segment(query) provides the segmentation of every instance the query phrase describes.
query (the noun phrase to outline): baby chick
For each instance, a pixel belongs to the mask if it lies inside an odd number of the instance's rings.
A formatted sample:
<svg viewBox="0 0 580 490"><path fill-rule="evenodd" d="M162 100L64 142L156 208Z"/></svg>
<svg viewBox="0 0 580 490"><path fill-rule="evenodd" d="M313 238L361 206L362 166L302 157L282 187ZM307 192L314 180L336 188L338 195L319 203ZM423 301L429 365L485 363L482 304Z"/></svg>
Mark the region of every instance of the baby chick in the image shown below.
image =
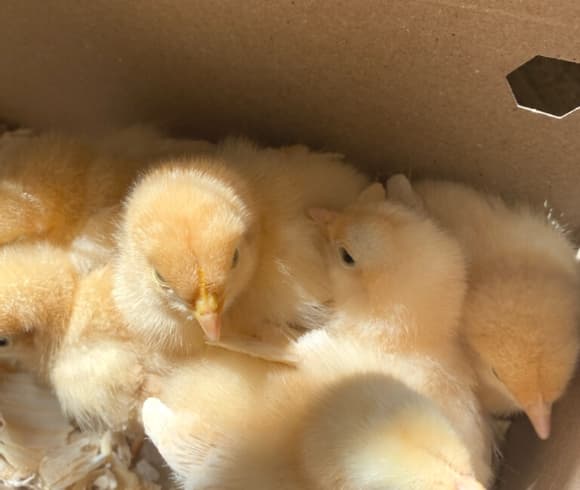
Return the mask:
<svg viewBox="0 0 580 490"><path fill-rule="evenodd" d="M336 468L336 462L358 453L350 446L359 440L346 431L343 453L341 441L333 451L316 445L332 439L332 432L321 434L314 427L304 430L303 414L316 413L312 404L324 394L327 384L347 380L356 374L380 373L389 375L433 401L449 420L470 452L470 459L477 469L474 473L480 481L487 482L490 475L491 437L477 401L472 394L473 377L455 337L465 288L463 256L457 243L426 217L404 206L387 202L383 187L376 184L367 188L345 212L314 209L310 215L325 228L328 241L328 255L335 313L325 332L313 332L298 340L296 357L300 360L298 371L267 368L268 375L261 372L258 365L242 361L206 358L165 381L160 397L165 402L151 401L143 407L146 429L170 464L196 488L217 483L220 488L256 487L271 488L285 480L294 481L288 488L309 488L286 468L299 456L288 457L288 447L307 447L305 440L289 444L295 434L317 434L309 440L312 448L304 464L312 464L312 472L303 468L294 472L310 474L312 479L328 476L329 480L315 483L314 488L390 488L383 482L374 486L362 478L387 478L380 470L344 476L354 466L349 459L343 468ZM332 415L325 411L315 425L332 422L338 438L349 420L343 418L356 413L349 401L365 400L366 391L362 381L354 385L361 393L345 397L344 410ZM433 488L430 474L407 482L400 473L394 475L393 488ZM375 391L385 397L368 403L386 407L389 388ZM447 439L433 428L434 439L424 445ZM252 467L252 458L263 463L258 471L245 470ZM406 454L395 437L394 454ZM395 459L397 467L409 468L404 459ZM452 480L441 488L462 488ZM164 425L166 421L177 424L178 431ZM318 350L316 339L323 339L319 345L331 345ZM483 488L474 483L466 484L465 488ZM250 439L253 433L260 434L260 440ZM258 414L252 426L250 414ZM353 426L367 419L361 416ZM412 467L414 476L420 464ZM376 428L369 433L384 433ZM367 446L363 441L355 449Z"/></svg>
<svg viewBox="0 0 580 490"><path fill-rule="evenodd" d="M429 218L407 206L387 201L385 190L379 182L368 187L353 204L341 212L325 209L312 209L309 214L320 224L327 238L327 258L330 274L335 308L337 313L328 327L342 335L352 335L359 341L375 343L388 352L423 352L445 362L454 363L458 369L465 370L465 358L458 340L458 328L465 292L465 262L459 244Z"/></svg>
<svg viewBox="0 0 580 490"><path fill-rule="evenodd" d="M106 266L93 270L87 277L80 278L66 251L44 243L11 246L0 249L0 358L20 362L23 366L39 375L40 379L52 386L64 412L84 428L105 428L117 431L126 428L130 422L138 419L139 397L144 385L146 373L159 374L163 369L163 359L151 353L132 338L115 306L111 296L112 278L110 268Z"/></svg>
<svg viewBox="0 0 580 490"><path fill-rule="evenodd" d="M138 163L129 161L124 165L109 164L105 166L92 146L82 141L55 134L46 135L11 141L1 154L0 187L0 209L3 217L0 227L0 244L33 239L45 238L56 244L67 245L74 237L76 232L93 212L119 202L137 171ZM94 165L99 159L99 166Z"/></svg>
<svg viewBox="0 0 580 490"><path fill-rule="evenodd" d="M366 183L366 178L341 161L340 156L312 152L301 146L280 149L260 149L245 140L230 139L220 144L213 156L172 161L147 173L138 183L128 197L119 235L119 256L115 264L115 301L131 327L140 333L151 346L174 355L186 355L198 349L204 337L214 341L220 339L222 322L227 334L267 337L273 326L283 326L289 323L307 328L319 324L330 298L318 231L306 215L306 208L314 206L343 206L353 200Z"/></svg>
<svg viewBox="0 0 580 490"><path fill-rule="evenodd" d="M83 270L103 262L93 262L101 258L100 252L112 249L113 239L104 240L98 226L102 222L105 232L109 231L112 216L92 218L105 210L109 213L118 205L140 170L163 157L210 151L212 146L208 143L191 140L180 141L164 137L152 129L143 127L133 127L98 138L74 138L59 134L45 134L23 138L13 138L3 143L0 152L0 245L18 241L45 239L61 246L69 246L75 239L84 244L84 249L93 247L90 240L99 234L99 241L94 246L100 254L82 254L78 259Z"/></svg>
<svg viewBox="0 0 580 490"><path fill-rule="evenodd" d="M464 185L449 182L425 181L411 184L403 175L390 178L388 185L389 197L414 204L435 218L459 239L470 264L468 275L469 285L464 313L464 334L466 342L472 352L480 383L483 404L496 415L523 411L527 414L539 437L545 439L549 437L551 407L562 395L573 373L579 349L578 321L578 268L573 247L566 237L545 215L525 206L509 206L498 197L481 193Z"/></svg>
<svg viewBox="0 0 580 490"><path fill-rule="evenodd" d="M0 358L20 362L28 370L36 371L45 381L48 377L49 360L57 346L54 340L62 338L66 331L71 313L78 275L66 251L45 243L23 244L0 248Z"/></svg>
<svg viewBox="0 0 580 490"><path fill-rule="evenodd" d="M109 265L94 270L80 281L67 331L60 341L58 350L53 353L49 378L65 414L76 420L82 428L120 430L135 427L139 420L139 407L143 400L146 387L145 374L161 375L166 368L166 360L138 341L127 327L112 298L112 271Z"/></svg>
<svg viewBox="0 0 580 490"><path fill-rule="evenodd" d="M395 488L399 490L483 490L491 477L489 437L475 398L467 387L430 359L396 354L386 355L377 349L330 336L328 332L320 329L303 336L296 345L302 361L298 369L270 368L249 363L235 360L189 364L164 386L159 398L150 398L144 403L142 414L146 432L187 489L222 488L228 490L249 488L314 489L356 489ZM452 403L441 403L443 392L454 397Z"/></svg>

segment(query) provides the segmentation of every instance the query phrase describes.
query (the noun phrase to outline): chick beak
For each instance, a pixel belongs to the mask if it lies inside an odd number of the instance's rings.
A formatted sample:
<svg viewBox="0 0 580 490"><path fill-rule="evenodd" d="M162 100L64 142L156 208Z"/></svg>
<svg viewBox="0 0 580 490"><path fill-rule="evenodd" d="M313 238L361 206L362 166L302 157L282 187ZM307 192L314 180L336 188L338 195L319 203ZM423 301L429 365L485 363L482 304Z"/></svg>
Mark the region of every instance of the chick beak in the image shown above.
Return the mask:
<svg viewBox="0 0 580 490"><path fill-rule="evenodd" d="M195 316L208 340L215 342L219 341L221 333L221 314L217 312L213 312L201 314L198 314L196 311Z"/></svg>
<svg viewBox="0 0 580 490"><path fill-rule="evenodd" d="M551 404L544 402L544 400L540 398L536 403L531 404L526 407L525 412L532 424L539 438L545 440L549 438L551 430Z"/></svg>
<svg viewBox="0 0 580 490"><path fill-rule="evenodd" d="M219 341L221 330L221 311L218 300L216 295L207 291L205 287L202 286L199 298L194 303L193 308L195 317L205 334L208 340L215 342Z"/></svg>
<svg viewBox="0 0 580 490"><path fill-rule="evenodd" d="M454 490L485 490L485 488L478 482L474 479L469 477L464 477L460 479L462 480L457 481Z"/></svg>

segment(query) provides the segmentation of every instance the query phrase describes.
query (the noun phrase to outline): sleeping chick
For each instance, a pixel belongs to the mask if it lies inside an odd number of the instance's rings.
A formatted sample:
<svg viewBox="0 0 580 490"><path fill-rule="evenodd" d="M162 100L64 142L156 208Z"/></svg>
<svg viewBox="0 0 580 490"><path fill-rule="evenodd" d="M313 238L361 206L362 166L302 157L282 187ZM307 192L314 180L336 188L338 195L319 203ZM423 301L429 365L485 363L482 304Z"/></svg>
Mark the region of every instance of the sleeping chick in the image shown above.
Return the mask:
<svg viewBox="0 0 580 490"><path fill-rule="evenodd" d="M318 232L306 215L306 208L313 206L343 206L353 200L367 180L335 155L316 153L298 145L280 150L260 149L247 141L231 139L221 144L213 157L173 161L150 172L141 179L128 197L119 235L119 256L115 266L114 299L130 325L143 336L151 346L163 349L172 355L186 355L197 349L204 338L214 341L220 339L222 322L228 335L268 336L273 327L291 323L307 328L320 323L330 298Z"/></svg>
<svg viewBox="0 0 580 490"><path fill-rule="evenodd" d="M298 369L276 368L234 359L190 363L167 379L159 396L145 401L142 414L146 432L186 488L205 489L324 489L483 490L491 479L489 434L474 396L464 384L428 358L383 353L375 348L332 337L324 329L309 333L298 340L297 350L302 361Z"/></svg>
<svg viewBox="0 0 580 490"><path fill-rule="evenodd" d="M94 232L99 220L90 218L106 209L111 210L118 205L140 170L163 157L210 151L209 143L187 140L183 142L164 137L150 128L135 127L114 132L99 138L74 138L59 134L45 134L23 138L13 138L4 143L0 151L0 245L16 242L45 239L59 246L69 246L76 238L90 247L90 240L95 234L85 234L87 226ZM97 260L101 255L83 255L79 259L83 268L104 262L86 262L90 258ZM115 240L100 240L95 246L101 253L105 244L110 251ZM106 218L103 222L105 230L110 227L110 220Z"/></svg>
<svg viewBox="0 0 580 490"><path fill-rule="evenodd" d="M9 246L0 249L0 359L18 362L26 369L36 373L41 380L52 386L64 412L84 428L121 430L137 419L145 373L160 374L163 370L163 359L148 351L132 338L114 305L111 295L112 274L107 266L93 270L87 277L80 278L66 251L45 243Z"/></svg>
<svg viewBox="0 0 580 490"><path fill-rule="evenodd" d="M542 214L524 206L509 206L498 197L481 193L464 185L449 182L427 181L411 184L403 175L390 178L388 185L389 197L415 205L434 217L459 239L470 264L468 276L469 284L464 315L464 334L466 342L472 352L480 383L483 404L494 414L504 414L525 411L541 439L549 438L551 407L562 395L574 371L579 347L578 327L578 270L574 249L564 234Z"/></svg>
<svg viewBox="0 0 580 490"><path fill-rule="evenodd" d="M387 201L383 186L377 183L368 187L353 204L341 212L324 209L312 209L309 214L320 224L326 236L327 254L335 307L337 313L328 327L344 335L351 335L361 340L379 344L385 351L410 352L421 352L437 357L440 361L454 363L458 369L465 370L465 358L458 340L458 327L466 288L464 258L458 243L430 219L406 206Z"/></svg>
<svg viewBox="0 0 580 490"><path fill-rule="evenodd" d="M93 167L98 156L90 145L78 140L54 134L45 135L13 141L2 153L0 177L0 208L3 218L0 227L0 244L45 238L56 244L68 245L78 229L92 212L120 201L137 170L136 165Z"/></svg>

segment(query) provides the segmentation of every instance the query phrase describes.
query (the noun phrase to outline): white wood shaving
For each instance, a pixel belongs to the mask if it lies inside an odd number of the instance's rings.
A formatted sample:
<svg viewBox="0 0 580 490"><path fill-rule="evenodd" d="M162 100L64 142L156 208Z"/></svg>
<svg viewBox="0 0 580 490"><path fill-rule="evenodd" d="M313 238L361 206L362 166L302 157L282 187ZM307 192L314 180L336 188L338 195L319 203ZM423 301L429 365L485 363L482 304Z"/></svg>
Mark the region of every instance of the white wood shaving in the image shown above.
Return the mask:
<svg viewBox="0 0 580 490"><path fill-rule="evenodd" d="M57 401L48 388L39 385L31 374L5 369L0 363L0 489L49 490L157 490L168 487L153 483L159 481L161 472L142 452L137 461L133 461L131 450L131 438L128 434L96 433L84 433L73 427L61 412Z"/></svg>

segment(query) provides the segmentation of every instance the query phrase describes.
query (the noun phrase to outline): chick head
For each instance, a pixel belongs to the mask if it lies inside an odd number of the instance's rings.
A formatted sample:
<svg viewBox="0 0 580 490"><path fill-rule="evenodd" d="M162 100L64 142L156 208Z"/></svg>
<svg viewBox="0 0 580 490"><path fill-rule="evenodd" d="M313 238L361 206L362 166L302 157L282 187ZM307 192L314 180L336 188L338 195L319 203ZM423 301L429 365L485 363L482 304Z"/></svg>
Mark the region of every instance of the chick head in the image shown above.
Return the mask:
<svg viewBox="0 0 580 490"><path fill-rule="evenodd" d="M175 315L196 320L210 340L218 340L220 336L221 316L250 282L258 260L258 223L249 191L239 176L216 161L195 161L166 165L147 174L135 187L128 198L120 231L120 255L116 272L123 276L124 296L130 300L120 305L126 316L128 310L145 324L158 323L171 325ZM161 335L170 335L176 332L155 332Z"/></svg>
<svg viewBox="0 0 580 490"><path fill-rule="evenodd" d="M312 465L313 473L332 480L323 483L322 487L333 488L339 481L342 488L353 488L407 490L485 490L476 479L473 463L466 444L438 409L433 402L388 375L368 373L353 376L334 385L321 398L310 412L314 418L313 429L306 439L304 459L307 469Z"/></svg>
<svg viewBox="0 0 580 490"><path fill-rule="evenodd" d="M483 399L491 410L507 413L522 410L526 413L540 438L547 439L550 434L550 417L552 405L562 396L573 374L579 349L579 339L577 325L577 289L569 278L547 273L531 274L521 274L505 269L490 277L485 281L474 281L474 286L467 295L465 313L465 340L474 354Z"/></svg>
<svg viewBox="0 0 580 490"><path fill-rule="evenodd" d="M386 200L384 188L378 183L367 188L351 206L341 212L322 209L310 210L311 217L323 227L327 242L329 269L336 305L350 316L358 313L369 314L379 318L400 317L411 323L420 321L420 315L427 314L437 322L439 314L452 317L451 323L455 323L459 314L465 290L464 261L459 245L422 213L404 205Z"/></svg>

